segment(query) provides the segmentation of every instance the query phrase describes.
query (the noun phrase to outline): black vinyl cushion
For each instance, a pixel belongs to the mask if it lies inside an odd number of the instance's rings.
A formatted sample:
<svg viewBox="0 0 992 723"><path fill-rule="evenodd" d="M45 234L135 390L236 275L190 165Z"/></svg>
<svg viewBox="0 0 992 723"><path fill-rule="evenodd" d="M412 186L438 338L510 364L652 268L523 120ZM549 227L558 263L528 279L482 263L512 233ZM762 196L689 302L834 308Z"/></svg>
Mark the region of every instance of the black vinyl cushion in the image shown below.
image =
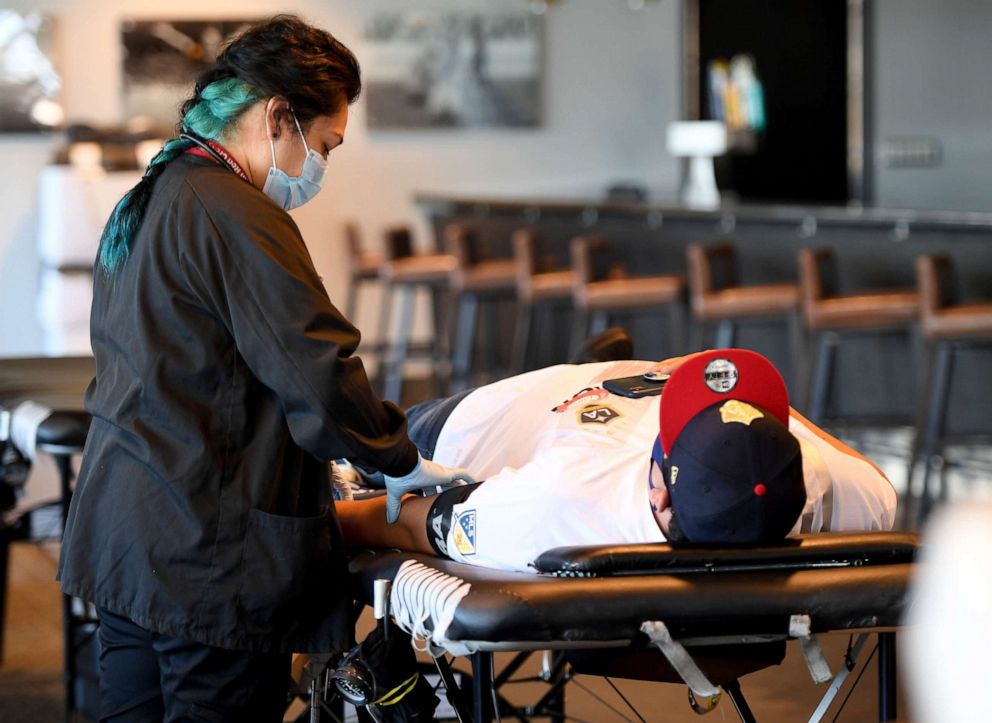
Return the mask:
<svg viewBox="0 0 992 723"><path fill-rule="evenodd" d="M547 551L536 559L535 568L540 572L569 576L596 576L691 572L725 572L745 570L762 570L774 567L781 569L805 569L828 566L838 567L913 562L918 546L916 534L901 532L866 533L822 533L802 535L783 540L780 544L757 547L742 547L683 545L665 543L561 547Z"/></svg>
<svg viewBox="0 0 992 723"><path fill-rule="evenodd" d="M66 410L56 410L38 426L36 440L38 445L53 445L67 447L77 447L80 451L84 447L91 419L90 414L84 411Z"/></svg>
<svg viewBox="0 0 992 723"><path fill-rule="evenodd" d="M663 620L675 637L753 634L785 634L791 614L810 615L813 632L859 628L894 627L900 625L913 564L907 560L886 563L802 568L770 566L766 569L735 570L715 575L708 572L662 572L593 578L569 578L489 570L422 555L396 551L370 551L359 555L350 563L365 600L370 602L375 578L392 579L400 565L409 558L470 583L471 591L459 603L446 636L455 641L515 642L530 643L631 641L637 639L642 621ZM884 537L892 533L871 533Z"/></svg>

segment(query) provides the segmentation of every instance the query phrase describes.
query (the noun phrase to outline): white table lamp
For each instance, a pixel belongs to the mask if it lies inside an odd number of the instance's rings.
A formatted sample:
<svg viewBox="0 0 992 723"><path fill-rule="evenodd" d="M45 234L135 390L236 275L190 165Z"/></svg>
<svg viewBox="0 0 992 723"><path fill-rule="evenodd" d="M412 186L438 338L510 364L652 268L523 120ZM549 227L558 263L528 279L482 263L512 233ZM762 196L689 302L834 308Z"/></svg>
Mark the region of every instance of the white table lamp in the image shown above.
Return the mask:
<svg viewBox="0 0 992 723"><path fill-rule="evenodd" d="M670 123L667 128L667 151L676 157L689 157L689 169L681 193L681 200L688 206L696 208L713 208L719 206L720 197L715 178L713 158L725 153L728 147L727 132L724 123L716 121L679 121Z"/></svg>

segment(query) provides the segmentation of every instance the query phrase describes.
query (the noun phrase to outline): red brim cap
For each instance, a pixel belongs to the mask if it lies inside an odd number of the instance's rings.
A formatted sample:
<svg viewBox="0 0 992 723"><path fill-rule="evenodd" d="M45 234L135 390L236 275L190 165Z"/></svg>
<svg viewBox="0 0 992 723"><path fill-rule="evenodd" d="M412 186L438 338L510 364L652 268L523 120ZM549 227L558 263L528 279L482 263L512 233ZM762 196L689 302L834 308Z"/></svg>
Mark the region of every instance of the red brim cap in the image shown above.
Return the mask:
<svg viewBox="0 0 992 723"><path fill-rule="evenodd" d="M684 426L703 409L720 402L734 399L750 403L775 416L788 428L789 406L787 389L779 372L765 357L753 351L741 349L722 349L703 353L684 362L672 374L665 385L660 402L660 434L663 452L667 455Z"/></svg>

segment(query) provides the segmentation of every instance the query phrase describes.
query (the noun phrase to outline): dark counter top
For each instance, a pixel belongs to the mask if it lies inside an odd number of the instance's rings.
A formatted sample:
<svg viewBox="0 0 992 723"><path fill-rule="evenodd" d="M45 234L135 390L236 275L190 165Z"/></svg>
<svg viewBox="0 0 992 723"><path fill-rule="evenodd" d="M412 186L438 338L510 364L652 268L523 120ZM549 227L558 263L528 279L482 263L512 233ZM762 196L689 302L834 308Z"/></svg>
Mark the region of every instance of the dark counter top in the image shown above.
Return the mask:
<svg viewBox="0 0 992 723"><path fill-rule="evenodd" d="M658 226L666 220L726 221L731 222L818 226L823 225L885 228L976 232L992 231L992 213L848 206L805 205L766 203L725 203L714 209L691 208L674 201L649 202L617 202L605 200L562 197L525 197L453 195L422 191L415 196L416 203L429 215L449 215L455 212L480 216L504 213L520 213L535 220L546 215L614 216L644 217Z"/></svg>

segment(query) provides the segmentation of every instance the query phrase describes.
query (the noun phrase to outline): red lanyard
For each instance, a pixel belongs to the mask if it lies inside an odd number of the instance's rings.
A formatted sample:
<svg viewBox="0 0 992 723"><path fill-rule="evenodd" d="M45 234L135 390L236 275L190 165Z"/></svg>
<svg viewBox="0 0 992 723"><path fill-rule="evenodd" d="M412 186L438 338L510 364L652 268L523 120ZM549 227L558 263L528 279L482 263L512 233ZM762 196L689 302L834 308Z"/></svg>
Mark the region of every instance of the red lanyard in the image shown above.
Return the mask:
<svg viewBox="0 0 992 723"><path fill-rule="evenodd" d="M249 181L249 178L238 162L234 159L224 147L215 141L208 139L204 139L203 143L210 149L199 146L195 146L186 150L185 153L209 159L215 162L223 161L228 167L245 181Z"/></svg>

